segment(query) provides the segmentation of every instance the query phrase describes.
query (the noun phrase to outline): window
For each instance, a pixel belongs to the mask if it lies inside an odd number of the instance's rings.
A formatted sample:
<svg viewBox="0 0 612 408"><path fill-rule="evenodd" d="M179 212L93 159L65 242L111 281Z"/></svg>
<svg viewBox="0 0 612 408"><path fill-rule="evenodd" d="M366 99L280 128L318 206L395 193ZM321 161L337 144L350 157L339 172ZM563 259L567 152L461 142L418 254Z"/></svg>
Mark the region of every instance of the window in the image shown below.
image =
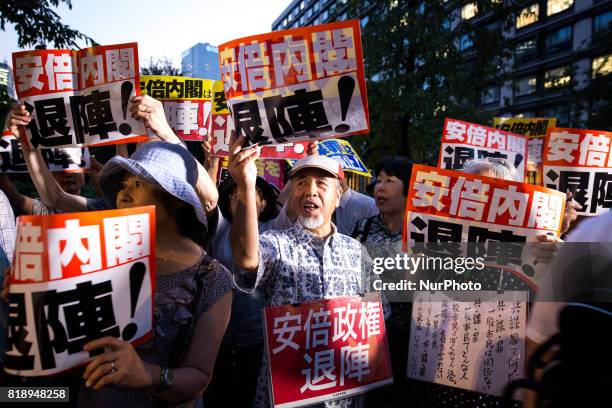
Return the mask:
<svg viewBox="0 0 612 408"><path fill-rule="evenodd" d="M534 112L530 111L525 111L527 112L522 112L514 115L514 117L519 118L534 118L535 116Z"/></svg>
<svg viewBox="0 0 612 408"><path fill-rule="evenodd" d="M282 23L282 26L285 27L286 27L288 23L288 19L286 18L285 18Z"/></svg>
<svg viewBox="0 0 612 408"><path fill-rule="evenodd" d="M537 3L529 6L521 10L518 15L516 21L516 28L519 29L538 21L539 11L539 7Z"/></svg>
<svg viewBox="0 0 612 408"><path fill-rule="evenodd" d="M569 85L571 81L571 76L569 72L569 67L565 66L565 67L556 68L545 72L544 83L544 88L548 89L561 87Z"/></svg>
<svg viewBox="0 0 612 408"><path fill-rule="evenodd" d="M459 50L461 51L465 51L469 49L473 46L473 42L469 35L468 34L464 34L460 39L459 46Z"/></svg>
<svg viewBox="0 0 612 408"><path fill-rule="evenodd" d="M612 28L612 10L605 13L599 15L594 18L594 32L597 33L605 31L610 31Z"/></svg>
<svg viewBox="0 0 612 408"><path fill-rule="evenodd" d="M552 52L560 50L564 48L571 47L572 43L572 26L568 26L547 34L546 39L546 48L547 52Z"/></svg>
<svg viewBox="0 0 612 408"><path fill-rule="evenodd" d="M516 86L516 96L522 96L531 94L536 91L537 80L535 74L530 76L524 77L517 80Z"/></svg>
<svg viewBox="0 0 612 408"><path fill-rule="evenodd" d="M312 8L311 8L307 9L307 10L305 14L307 18L310 18L312 15Z"/></svg>
<svg viewBox="0 0 612 408"><path fill-rule="evenodd" d="M595 78L598 76L603 76L612 73L612 54L607 54L609 55L599 57L592 60L592 77Z"/></svg>
<svg viewBox="0 0 612 408"><path fill-rule="evenodd" d="M468 3L461 8L461 16L462 20L468 20L476 16L477 12L478 12L476 3Z"/></svg>
<svg viewBox="0 0 612 408"><path fill-rule="evenodd" d="M321 21L327 21L327 20L329 17L329 9L323 11L320 16Z"/></svg>
<svg viewBox="0 0 612 408"><path fill-rule="evenodd" d="M301 26L303 26L305 22L305 17L306 16L302 15L299 20L300 27Z"/></svg>
<svg viewBox="0 0 612 408"><path fill-rule="evenodd" d="M561 12L568 9L573 5L574 1L572 0L548 0L547 3L547 16L550 16Z"/></svg>
<svg viewBox="0 0 612 408"><path fill-rule="evenodd" d="M481 104L488 104L496 102L499 102L499 87L495 86L491 86L493 87L489 87L482 91L481 96Z"/></svg>
<svg viewBox="0 0 612 408"><path fill-rule="evenodd" d="M313 12L317 12L319 9L319 1L315 1L312 7L313 11Z"/></svg>
<svg viewBox="0 0 612 408"><path fill-rule="evenodd" d="M366 16L361 19L361 28L363 29L367 24L369 20L369 18L370 17Z"/></svg>
<svg viewBox="0 0 612 408"><path fill-rule="evenodd" d="M535 38L533 38L517 44L515 50L515 56L517 60L522 61L535 57L537 54L537 42Z"/></svg>
<svg viewBox="0 0 612 408"><path fill-rule="evenodd" d="M303 10L305 7L305 1L303 0L300 2L299 9L299 10Z"/></svg>

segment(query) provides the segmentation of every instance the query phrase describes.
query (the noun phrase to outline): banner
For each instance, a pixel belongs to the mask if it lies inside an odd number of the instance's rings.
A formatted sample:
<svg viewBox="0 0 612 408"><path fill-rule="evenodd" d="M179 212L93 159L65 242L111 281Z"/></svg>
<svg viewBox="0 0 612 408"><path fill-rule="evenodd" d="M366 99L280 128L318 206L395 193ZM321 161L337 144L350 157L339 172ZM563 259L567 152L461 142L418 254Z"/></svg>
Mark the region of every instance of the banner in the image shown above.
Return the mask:
<svg viewBox="0 0 612 408"><path fill-rule="evenodd" d="M19 216L13 271L10 280L8 338L5 371L20 376L52 375L84 363L101 351L84 352L82 348L88 342L106 336L112 336L138 344L152 334L153 296L155 288L155 219L154 206L127 209L41 216Z"/></svg>
<svg viewBox="0 0 612 408"><path fill-rule="evenodd" d="M166 118L173 131L183 140L194 141L200 141L210 133L212 103L214 95L213 90L214 80L183 77L177 76L140 76L140 92L162 101Z"/></svg>
<svg viewBox="0 0 612 408"><path fill-rule="evenodd" d="M147 140L144 122L132 118L129 112L129 100L139 93L139 71L137 43L128 43L115 45L92 47L76 51L66 50L34 50L13 53L12 58L14 70L15 84L19 101L25 105L33 117L23 135L33 147L66 147L120 143Z"/></svg>
<svg viewBox="0 0 612 408"><path fill-rule="evenodd" d="M273 403L273 407L300 407L334 399L346 398L393 382L380 293L371 293L363 297L343 297L292 305L265 307L264 312L266 343Z"/></svg>
<svg viewBox="0 0 612 408"><path fill-rule="evenodd" d="M507 291L502 294L487 291L473 293L477 298L472 302L461 302L453 299L453 292L416 292L412 310L407 377L411 378L498 396L503 396L504 389L509 382L524 376L526 325L527 321L527 301L525 292L517 292Z"/></svg>
<svg viewBox="0 0 612 408"><path fill-rule="evenodd" d="M269 183L277 187L281 190L284 186L284 175L287 164L285 160L261 159L256 159L257 176L264 178ZM228 164L228 158L223 158L219 166L218 175L217 180L218 180L217 184L220 185L229 177Z"/></svg>
<svg viewBox="0 0 612 408"><path fill-rule="evenodd" d="M231 132L234 128L227 106L223 90L223 83L220 81L215 81L214 88L215 86L212 122L211 142L213 155L223 157L229 156L229 145ZM306 151L308 142L291 143L277 144L273 146L263 146L260 154L260 158L280 159L288 158L293 159L298 159L306 156Z"/></svg>
<svg viewBox="0 0 612 408"><path fill-rule="evenodd" d="M571 191L573 195L572 199L581 205L578 215L593 216L607 212L612 208L612 161L611 146L612 132L595 130L556 128L551 128L545 140L544 147L543 169L544 185L564 193Z"/></svg>
<svg viewBox="0 0 612 408"><path fill-rule="evenodd" d="M352 135L369 132L369 122L359 20L350 20L315 26L311 26L246 37L219 45L219 55L221 75L227 100L238 136L246 135L251 143L274 144Z"/></svg>
<svg viewBox="0 0 612 408"><path fill-rule="evenodd" d="M415 164L413 168L407 200L406 215L407 234L404 238L412 244L416 242L481 242L489 239L501 242L532 241L535 236L550 232L559 237L565 202L565 194L546 188L523 183L480 176Z"/></svg>
<svg viewBox="0 0 612 408"><path fill-rule="evenodd" d="M527 173L526 182L537 185L542 185L542 152L544 139L547 133L548 129L556 126L556 118L506 118L494 117L494 127L511 133L524 135L529 137L528 142L528 150Z"/></svg>
<svg viewBox="0 0 612 408"><path fill-rule="evenodd" d="M468 122L447 118L444 125L438 166L445 169L458 170L463 168L465 162L470 159L495 158L502 158L507 159L516 167L518 180L524 180L526 172L527 140L526 136L511 134L504 131Z"/></svg>
<svg viewBox="0 0 612 408"><path fill-rule="evenodd" d="M527 136L530 138L542 138L546 136L548 129L556 126L556 118L514 118L494 117L494 128L500 129L506 132Z"/></svg>
<svg viewBox="0 0 612 408"><path fill-rule="evenodd" d="M372 176L368 169L354 150L348 141L341 139L330 139L318 143L318 153L323 156L331 157L341 163L344 171L347 172L351 172L368 177L372 177Z"/></svg>
<svg viewBox="0 0 612 408"><path fill-rule="evenodd" d="M89 149L86 147L82 148L76 147L74 148L57 148L41 149L41 153L50 171L84 172L91 167L91 163ZM14 137L10 132L5 132L0 140L0 173L28 173L28 169L24 159L19 140Z"/></svg>

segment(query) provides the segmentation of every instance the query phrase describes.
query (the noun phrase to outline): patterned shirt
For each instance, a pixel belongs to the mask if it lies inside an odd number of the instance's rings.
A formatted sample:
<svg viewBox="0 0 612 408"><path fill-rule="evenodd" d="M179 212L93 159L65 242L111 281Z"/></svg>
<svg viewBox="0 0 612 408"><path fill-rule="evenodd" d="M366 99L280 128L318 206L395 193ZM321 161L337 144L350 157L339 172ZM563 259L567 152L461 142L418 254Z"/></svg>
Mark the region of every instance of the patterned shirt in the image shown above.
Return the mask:
<svg viewBox="0 0 612 408"><path fill-rule="evenodd" d="M247 290L259 287L263 289L267 305L272 306L363 294L371 268L371 260L365 248L355 240L347 236L338 233L332 223L333 233L326 238L322 238L309 231L298 222L287 230L281 231L276 230L268 231L260 235L259 246L259 264L257 273L241 271L235 274L237 286ZM257 393L254 406L260 408L270 406L268 383L268 364L265 354L259 376ZM326 402L320 407L360 407L363 403L363 397L355 397Z"/></svg>
<svg viewBox="0 0 612 408"><path fill-rule="evenodd" d="M0 244L9 261L12 262L15 244L16 235L15 218L11 205L5 193L0 190Z"/></svg>

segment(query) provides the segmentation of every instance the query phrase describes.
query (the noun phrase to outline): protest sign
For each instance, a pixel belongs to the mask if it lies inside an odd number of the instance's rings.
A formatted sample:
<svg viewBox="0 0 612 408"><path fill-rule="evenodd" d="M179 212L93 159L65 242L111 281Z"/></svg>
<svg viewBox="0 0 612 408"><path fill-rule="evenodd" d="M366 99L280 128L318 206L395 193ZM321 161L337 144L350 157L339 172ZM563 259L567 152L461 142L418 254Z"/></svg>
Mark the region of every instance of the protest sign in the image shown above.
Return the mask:
<svg viewBox="0 0 612 408"><path fill-rule="evenodd" d="M215 81L208 79L191 78L176 76L140 76L140 90L142 94L146 94L158 100L162 101L166 118L173 131L183 140L200 141L210 133L211 125L211 113L214 94L213 86Z"/></svg>
<svg viewBox="0 0 612 408"><path fill-rule="evenodd" d="M525 136L512 134L504 131L468 122L447 118L444 125L438 167L446 169L457 170L463 168L465 162L470 159L495 158L505 158L517 168L517 180L524 180L527 152L527 140Z"/></svg>
<svg viewBox="0 0 612 408"><path fill-rule="evenodd" d="M548 129L556 126L556 118L506 118L494 117L494 127L512 133L528 136L528 154L526 182L537 185L542 185L542 152L544 139Z"/></svg>
<svg viewBox="0 0 612 408"><path fill-rule="evenodd" d="M282 190L284 183L284 174L287 164L285 160L261 159L256 160L257 175L261 177L271 184ZM229 177L228 164L228 159L223 157L218 170L217 184L220 185Z"/></svg>
<svg viewBox="0 0 612 408"><path fill-rule="evenodd" d="M238 136L246 135L251 143L274 144L316 139L324 139L339 135L345 136L369 132L369 122L359 20L348 20L316 26L303 27L247 37L219 45L220 70L228 106L232 112L234 124Z"/></svg>
<svg viewBox="0 0 612 408"><path fill-rule="evenodd" d="M213 106L211 139L212 153L214 156L225 157L229 156L230 133L234 128L225 99L222 81L216 81L214 85L215 89ZM260 154L260 158L280 159L286 158L293 159L298 159L306 156L308 142L297 142L295 143L288 143L278 144L271 146L262 146Z"/></svg>
<svg viewBox="0 0 612 408"><path fill-rule="evenodd" d="M330 139L318 143L318 152L320 155L330 157L340 162L345 172L351 172L368 177L372 177L368 169L347 140L340 139Z"/></svg>
<svg viewBox="0 0 612 408"><path fill-rule="evenodd" d="M527 315L527 304L524 292L515 292L507 291L502 294L484 291L475 293L473 302L457 301L453 299L453 292L416 292L412 312L407 371L406 377L498 396L502 396L508 382L523 377L525 354L525 342Z"/></svg>
<svg viewBox="0 0 612 408"><path fill-rule="evenodd" d="M155 215L153 206L118 210L38 216L23 216L18 218L18 229L12 275L10 279L8 337L5 371L22 376L50 375L78 366L101 350L86 352L81 349L87 342L106 336L114 336L138 345L152 333L153 295L155 288Z"/></svg>
<svg viewBox="0 0 612 408"><path fill-rule="evenodd" d="M409 240L421 242L440 242L441 237L440 233L456 242L477 242L487 238L508 241L525 240L549 231L559 236L566 196L557 191L524 183L486 177L421 165L414 165L407 200L407 222L410 226Z"/></svg>
<svg viewBox="0 0 612 408"><path fill-rule="evenodd" d="M82 148L78 147L72 148L55 148L41 149L42 156L51 172L59 171L76 172L85 172L91 165L89 150L87 147ZM21 150L20 141L9 132L4 134L0 140L0 173L28 173L28 169Z"/></svg>
<svg viewBox="0 0 612 408"><path fill-rule="evenodd" d="M549 128L556 126L556 118L543 118L539 117L535 118L517 118L513 117L509 118L499 117L494 117L494 128L500 129L507 132L514 134L524 135L530 138L541 138L545 137Z"/></svg>
<svg viewBox="0 0 612 408"><path fill-rule="evenodd" d="M578 215L593 216L607 212L612 208L612 159L611 146L612 132L608 132L596 130L557 128L551 128L545 140L544 147L543 168L544 186L564 192L573 192L572 199L582 206L578 211Z"/></svg>
<svg viewBox="0 0 612 408"><path fill-rule="evenodd" d="M372 293L362 297L343 297L292 305L268 307L264 309L265 334L273 403L273 407L300 407L334 399L349 397L393 382L380 293Z"/></svg>
<svg viewBox="0 0 612 408"><path fill-rule="evenodd" d="M523 243L536 241L538 235L549 233L559 236L565 205L565 195L557 191L524 183L509 181L420 165L414 165L408 194L403 239L404 247L422 248L424 243L479 243L479 245L444 245L444 251L456 255L466 252L469 257L484 255L485 264L499 266L514 265L517 273L528 285L535 288L539 278L532 269L533 259L531 248Z"/></svg>
<svg viewBox="0 0 612 408"><path fill-rule="evenodd" d="M139 94L139 71L137 43L92 47L76 51L66 50L35 50L12 53L16 89L19 100L31 114L32 120L22 134L33 147L64 147L121 143L146 140L146 130L142 121L132 118L129 112L129 100L135 95Z"/></svg>

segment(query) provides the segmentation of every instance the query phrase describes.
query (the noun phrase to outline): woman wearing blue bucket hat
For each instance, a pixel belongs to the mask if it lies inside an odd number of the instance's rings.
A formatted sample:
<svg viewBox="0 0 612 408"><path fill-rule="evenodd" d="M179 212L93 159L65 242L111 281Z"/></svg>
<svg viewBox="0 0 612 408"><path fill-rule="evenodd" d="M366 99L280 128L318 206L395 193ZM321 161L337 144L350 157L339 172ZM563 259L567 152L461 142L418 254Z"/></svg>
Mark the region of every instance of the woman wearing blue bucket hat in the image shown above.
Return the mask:
<svg viewBox="0 0 612 408"><path fill-rule="evenodd" d="M104 196L108 203L119 208L156 205L156 236L157 276L154 312L154 338L137 348L114 337L101 338L84 345L85 350L104 348L105 352L92 360L84 371L85 386L80 391L79 406L123 406L140 407L153 406L161 402L187 403L190 407L206 388L211 378L216 356L229 320L232 296L232 277L227 269L205 254L201 246L207 223L204 209L194 188L198 175L197 164L194 157L182 146L163 142L153 142L142 145L130 158L114 157L104 167L101 173L101 183Z"/></svg>

